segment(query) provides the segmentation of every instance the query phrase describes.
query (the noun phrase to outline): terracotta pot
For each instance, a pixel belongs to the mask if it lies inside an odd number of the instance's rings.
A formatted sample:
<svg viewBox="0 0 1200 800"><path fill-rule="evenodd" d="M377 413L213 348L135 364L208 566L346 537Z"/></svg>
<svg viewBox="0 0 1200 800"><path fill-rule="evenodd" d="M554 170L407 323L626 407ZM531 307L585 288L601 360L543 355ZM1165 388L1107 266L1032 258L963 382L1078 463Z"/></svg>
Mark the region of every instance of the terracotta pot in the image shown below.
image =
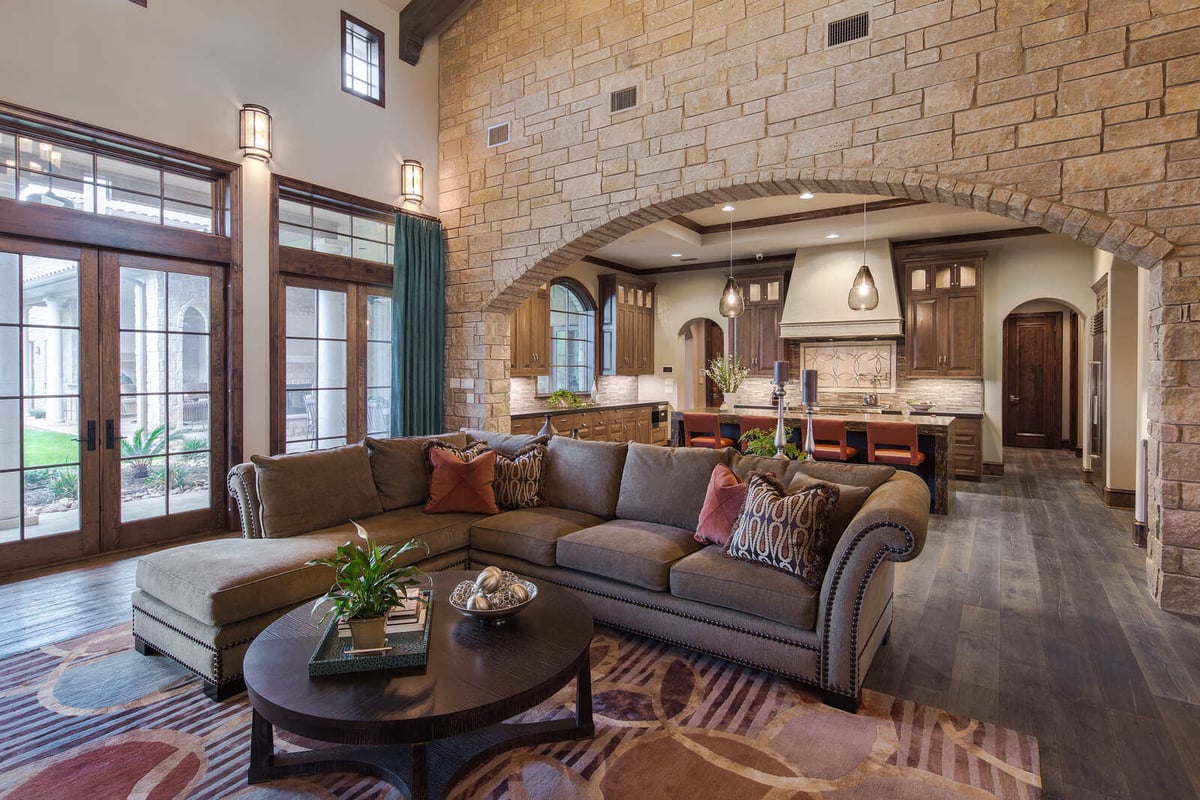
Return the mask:
<svg viewBox="0 0 1200 800"><path fill-rule="evenodd" d="M357 650L382 648L387 646L386 633L386 618L381 616L367 619L350 619L349 624L353 646Z"/></svg>

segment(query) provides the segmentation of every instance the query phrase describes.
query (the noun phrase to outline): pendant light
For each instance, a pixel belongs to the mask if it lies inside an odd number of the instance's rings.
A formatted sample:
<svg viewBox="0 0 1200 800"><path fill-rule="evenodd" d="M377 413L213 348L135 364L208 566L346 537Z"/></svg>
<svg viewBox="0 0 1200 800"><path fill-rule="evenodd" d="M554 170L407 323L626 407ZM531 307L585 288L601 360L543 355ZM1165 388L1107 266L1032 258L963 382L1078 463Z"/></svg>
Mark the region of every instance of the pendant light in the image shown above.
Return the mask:
<svg viewBox="0 0 1200 800"><path fill-rule="evenodd" d="M730 273L723 289L719 305L719 313L725 318L736 318L744 312L744 301L739 287L733 276L733 220L732 213L735 208L731 205L726 205L722 210L730 213Z"/></svg>
<svg viewBox="0 0 1200 800"><path fill-rule="evenodd" d="M850 309L858 311L874 310L878 305L879 301L879 293L869 267L866 262L867 246L867 231L866 226L867 204L864 201L863 222L863 261L852 284L847 301Z"/></svg>

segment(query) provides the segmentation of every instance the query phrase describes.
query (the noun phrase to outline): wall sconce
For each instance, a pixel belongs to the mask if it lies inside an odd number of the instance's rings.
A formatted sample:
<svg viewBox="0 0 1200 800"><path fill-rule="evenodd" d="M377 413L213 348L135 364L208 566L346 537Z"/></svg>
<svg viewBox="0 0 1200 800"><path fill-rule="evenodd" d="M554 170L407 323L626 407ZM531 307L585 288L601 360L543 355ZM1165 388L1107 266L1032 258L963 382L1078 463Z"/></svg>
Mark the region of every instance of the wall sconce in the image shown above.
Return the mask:
<svg viewBox="0 0 1200 800"><path fill-rule="evenodd" d="M268 109L262 106L254 104L244 104L240 111L240 140L239 145L244 157L248 157L265 162L269 161L271 156L271 128L272 120Z"/></svg>
<svg viewBox="0 0 1200 800"><path fill-rule="evenodd" d="M420 205L423 200L423 166L420 161L409 159L403 159L401 166L401 194L404 202Z"/></svg>

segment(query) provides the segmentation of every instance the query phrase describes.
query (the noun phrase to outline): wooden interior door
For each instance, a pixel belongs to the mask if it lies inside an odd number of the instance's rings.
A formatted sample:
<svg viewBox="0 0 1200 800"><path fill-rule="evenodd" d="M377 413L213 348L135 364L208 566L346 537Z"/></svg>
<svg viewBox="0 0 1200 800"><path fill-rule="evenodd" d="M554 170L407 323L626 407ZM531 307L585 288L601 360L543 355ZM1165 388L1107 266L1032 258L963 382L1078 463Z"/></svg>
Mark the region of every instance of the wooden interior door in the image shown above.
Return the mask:
<svg viewBox="0 0 1200 800"><path fill-rule="evenodd" d="M708 366L714 358L720 358L725 354L724 345L724 333L717 323L706 319L704 323L704 368ZM724 400L722 394L713 381L705 376L704 381L704 406L711 408L718 408Z"/></svg>
<svg viewBox="0 0 1200 800"><path fill-rule="evenodd" d="M1006 446L1045 448L1061 447L1062 412L1063 350L1061 313L1041 313L1037 314L1011 314L1004 322L1004 442Z"/></svg>

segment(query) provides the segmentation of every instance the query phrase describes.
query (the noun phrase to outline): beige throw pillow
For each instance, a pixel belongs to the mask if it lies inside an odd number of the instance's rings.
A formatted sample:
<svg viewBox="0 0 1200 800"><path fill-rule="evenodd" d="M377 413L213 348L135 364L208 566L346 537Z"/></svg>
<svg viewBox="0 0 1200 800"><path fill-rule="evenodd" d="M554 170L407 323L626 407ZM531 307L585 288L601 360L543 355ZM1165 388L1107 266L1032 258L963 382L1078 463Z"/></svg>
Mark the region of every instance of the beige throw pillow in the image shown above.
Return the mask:
<svg viewBox="0 0 1200 800"><path fill-rule="evenodd" d="M283 538L382 513L383 509L373 481L367 449L362 443L337 448L278 456L250 456L256 468L256 485L262 508L262 525L265 538Z"/></svg>

